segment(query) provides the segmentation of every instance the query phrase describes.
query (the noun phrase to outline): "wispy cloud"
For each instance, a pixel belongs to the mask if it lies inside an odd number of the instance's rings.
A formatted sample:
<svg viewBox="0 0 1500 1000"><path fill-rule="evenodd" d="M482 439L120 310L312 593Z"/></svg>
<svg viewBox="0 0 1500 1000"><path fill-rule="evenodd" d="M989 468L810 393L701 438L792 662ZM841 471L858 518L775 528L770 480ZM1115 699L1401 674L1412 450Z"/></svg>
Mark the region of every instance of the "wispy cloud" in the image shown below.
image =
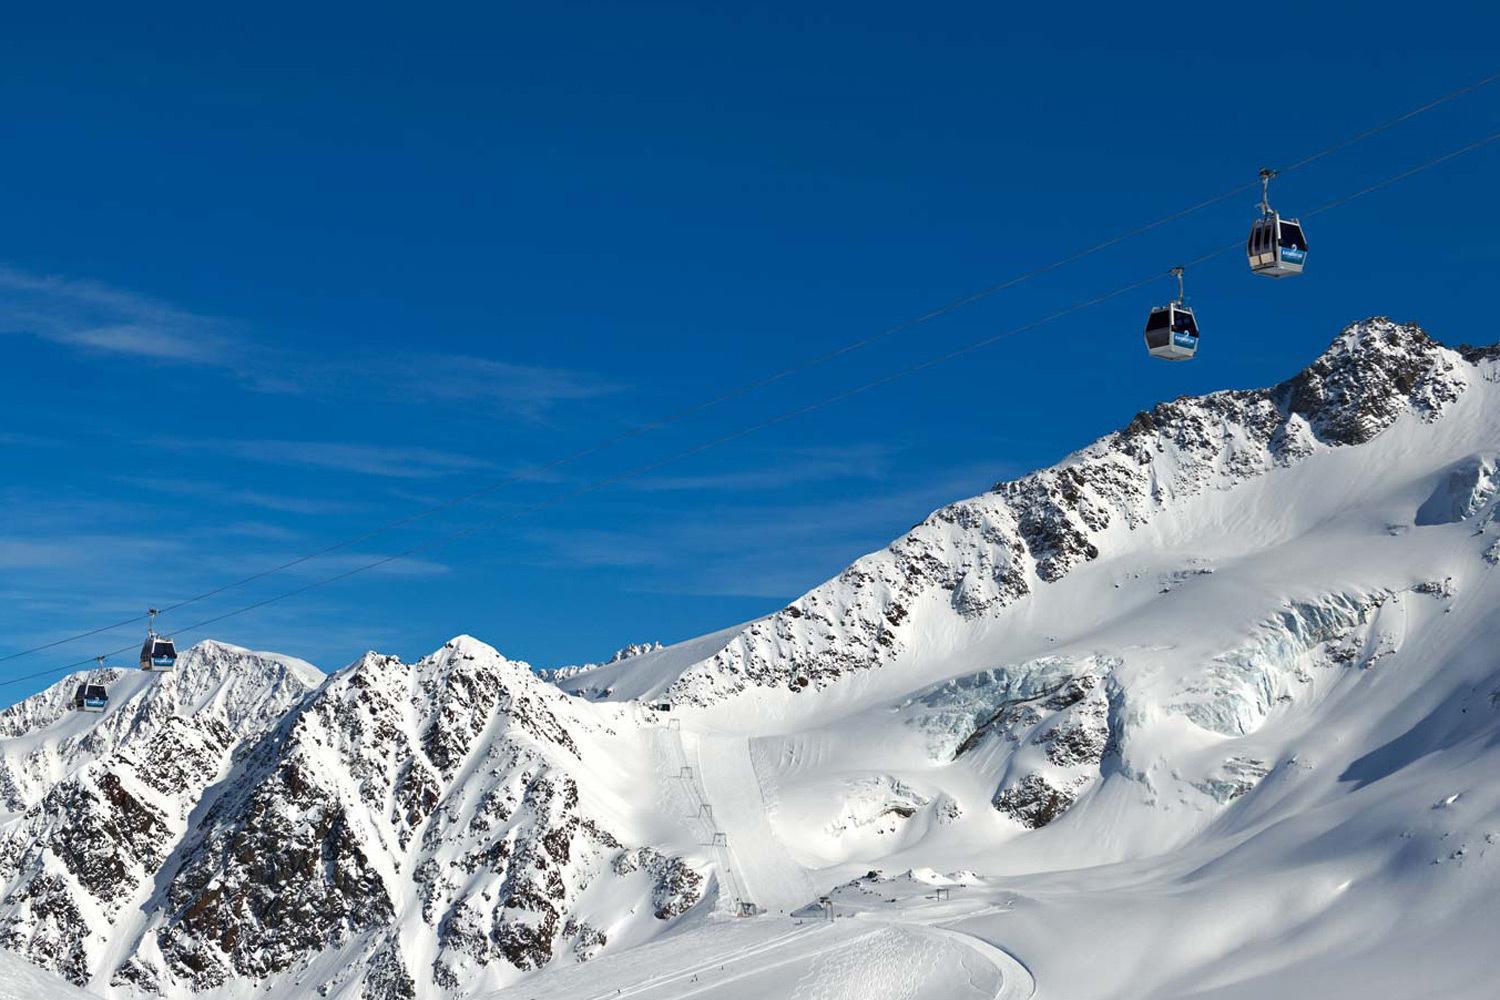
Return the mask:
<svg viewBox="0 0 1500 1000"><path fill-rule="evenodd" d="M170 544L148 537L92 533L71 535L66 537L0 537L0 570L29 570L44 569L65 572L71 572L87 568L103 569L111 563L156 557L172 548Z"/></svg>
<svg viewBox="0 0 1500 1000"><path fill-rule="evenodd" d="M782 489L791 486L846 479L880 480L888 473L894 449L885 444L863 444L837 448L808 448L795 450L781 456L775 464L742 467L715 473L673 476L654 476L633 481L630 486L639 491L750 491Z"/></svg>
<svg viewBox="0 0 1500 1000"><path fill-rule="evenodd" d="M300 564L287 572L297 575L317 579L325 578L355 570L383 576L414 577L429 577L450 573L451 567L439 561L412 556L398 556L394 558L380 553L347 552L342 554L323 556L313 561Z"/></svg>
<svg viewBox="0 0 1500 1000"><path fill-rule="evenodd" d="M159 446L182 451L208 451L248 461L274 465L307 467L379 477L403 479L420 479L493 468L492 464L486 460L462 454L416 446L393 446L357 443L285 440L196 440L168 438L155 441Z"/></svg>
<svg viewBox="0 0 1500 1000"><path fill-rule="evenodd" d="M415 391L430 398L454 401L483 401L527 420L540 420L560 403L594 399L619 392L625 387L616 381L578 370L525 365L472 356L435 354L410 358L401 370L407 385Z"/></svg>
<svg viewBox="0 0 1500 1000"><path fill-rule="evenodd" d="M36 435L14 432L0 431L0 445L31 448L47 448L56 447L59 442L54 439Z"/></svg>
<svg viewBox="0 0 1500 1000"><path fill-rule="evenodd" d="M559 530L538 529L528 532L533 541L540 543L548 551L548 560L581 567L660 567L671 562L671 554L662 549L662 538L658 533L613 531L600 529L579 529Z"/></svg>
<svg viewBox="0 0 1500 1000"><path fill-rule="evenodd" d="M524 364L467 354L413 353L399 358L386 355L330 361L249 337L242 323L189 311L155 298L87 279L33 274L0 264L0 334L26 334L88 354L217 369L253 391L276 394L308 395L380 393L384 395L483 405L490 410L528 421L544 420L558 405L610 396L626 387L616 380L580 370Z"/></svg>
<svg viewBox="0 0 1500 1000"><path fill-rule="evenodd" d="M0 604L10 611L3 622L9 648L20 648L127 616L153 604L168 604L230 580L286 563L319 544L280 526L253 521L208 519L158 531L162 518L151 507L129 505L113 499L103 502L0 489L0 506L20 515L0 526ZM376 578L433 578L450 572L450 567L422 554L390 556L376 548L326 554L288 569L286 576L256 589L227 595L170 617L169 628L235 607L240 602L336 576L379 561L368 573ZM348 607L331 587L215 626L211 634L248 645L294 652L266 622L292 619L314 621L335 630L367 615L362 606ZM134 624L57 650L51 657L39 658L38 666L84 657L140 634ZM378 640L386 623L368 612L367 636L352 648L355 653Z"/></svg>
<svg viewBox="0 0 1500 1000"><path fill-rule="evenodd" d="M632 589L667 594L790 599L837 573L856 558L888 543L938 506L979 493L1010 471L988 463L926 472L922 485L888 489L852 498L776 504L736 504L644 523L630 530L532 530L528 536L544 550L547 560L632 570Z"/></svg>
<svg viewBox="0 0 1500 1000"><path fill-rule="evenodd" d="M0 264L0 331L28 334L93 353L128 356L155 361L234 368L244 364L243 350L227 333L224 321L189 312L152 298L91 281L47 275L32 275Z"/></svg>
<svg viewBox="0 0 1500 1000"><path fill-rule="evenodd" d="M289 542L302 537L301 533L284 526L249 520L225 522L217 527L217 532L222 535L246 538L262 541L274 541Z"/></svg>
<svg viewBox="0 0 1500 1000"><path fill-rule="evenodd" d="M278 494L227 486L215 483L187 480L129 476L119 476L115 481L164 493L200 499L227 506L244 506L277 512L312 516L348 513L361 509L361 505L341 500L332 500L289 494Z"/></svg>

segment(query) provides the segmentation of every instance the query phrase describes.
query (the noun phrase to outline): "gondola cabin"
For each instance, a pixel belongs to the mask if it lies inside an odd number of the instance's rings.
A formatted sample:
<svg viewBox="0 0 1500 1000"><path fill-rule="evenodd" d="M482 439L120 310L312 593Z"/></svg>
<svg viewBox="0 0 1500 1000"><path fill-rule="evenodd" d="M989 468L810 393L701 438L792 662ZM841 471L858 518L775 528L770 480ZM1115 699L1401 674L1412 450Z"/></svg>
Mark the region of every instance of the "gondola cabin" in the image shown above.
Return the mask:
<svg viewBox="0 0 1500 1000"><path fill-rule="evenodd" d="M1303 271L1308 252L1306 237L1297 219L1282 219L1274 209L1254 222L1247 244L1247 256L1253 273L1277 278L1299 274Z"/></svg>
<svg viewBox="0 0 1500 1000"><path fill-rule="evenodd" d="M73 706L75 710L87 712L102 713L108 706L108 695L106 687L101 684L85 683L78 685L73 700Z"/></svg>
<svg viewBox="0 0 1500 1000"><path fill-rule="evenodd" d="M149 635L142 647L140 657L140 669L150 671L165 671L173 669L177 656L173 640L153 634Z"/></svg>
<svg viewBox="0 0 1500 1000"><path fill-rule="evenodd" d="M1145 342L1151 355L1158 358L1175 361L1188 360L1195 356L1199 341L1199 332L1195 317L1190 308L1178 302L1151 309L1145 329Z"/></svg>

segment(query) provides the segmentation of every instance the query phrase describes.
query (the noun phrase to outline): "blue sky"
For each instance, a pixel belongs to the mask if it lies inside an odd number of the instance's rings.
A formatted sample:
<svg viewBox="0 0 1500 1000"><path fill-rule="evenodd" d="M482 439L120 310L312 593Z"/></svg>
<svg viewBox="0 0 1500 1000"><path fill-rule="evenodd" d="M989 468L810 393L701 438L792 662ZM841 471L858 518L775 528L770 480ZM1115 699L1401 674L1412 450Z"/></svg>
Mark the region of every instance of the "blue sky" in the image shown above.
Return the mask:
<svg viewBox="0 0 1500 1000"><path fill-rule="evenodd" d="M1449 342L1496 340L1490 277L1500 265L1497 144L1311 221L1309 274L1291 282L1253 280L1232 253L1187 276L1206 338L1193 365L1151 363L1139 343L1146 309L1170 294L1169 280L605 490L567 493L1038 317L1244 236L1256 198L1250 193L906 333L557 470L529 469L1177 209L1497 70L1494 4L1445 4L1443 17L1412 18L1409 4L1137 13L1109 6L1016 12L994 4L561 4L335 10L272 5L236 12L92 5L13 12L0 43L6 157L1 158L0 339L8 356L0 487L0 631L14 650L205 590L502 479L520 479L482 499L180 611L178 627L472 527L473 535L215 625L215 637L339 666L369 647L415 656L464 631L541 666L601 659L626 641L675 641L770 611L891 539L938 505L1062 457L1163 397L1276 382L1310 360L1345 323L1377 312L1418 321ZM1497 84L1278 181L1272 201L1293 214L1500 129ZM134 628L0 664L0 681L128 644ZM0 688L0 702L28 694L41 680Z"/></svg>

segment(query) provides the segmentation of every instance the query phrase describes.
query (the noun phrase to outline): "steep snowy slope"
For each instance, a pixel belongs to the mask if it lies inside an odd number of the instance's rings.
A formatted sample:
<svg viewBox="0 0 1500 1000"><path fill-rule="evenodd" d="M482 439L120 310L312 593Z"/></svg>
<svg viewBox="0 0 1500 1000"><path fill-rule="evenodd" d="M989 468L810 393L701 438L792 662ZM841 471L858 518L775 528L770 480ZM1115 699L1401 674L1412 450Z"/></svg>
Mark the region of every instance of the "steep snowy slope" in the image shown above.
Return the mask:
<svg viewBox="0 0 1500 1000"><path fill-rule="evenodd" d="M1220 552L1253 551L1301 529L1309 520L1337 509L1314 498L1280 512L1246 509L1238 485L1280 481L1279 473L1311 463L1311 478L1328 474L1327 456L1370 442L1406 414L1433 429L1430 435L1454 461L1484 461L1446 442L1458 426L1470 447L1483 430L1466 417L1440 420L1475 383L1484 384L1480 369L1457 352L1438 345L1418 328L1376 319L1351 327L1306 372L1270 390L1220 393L1161 405L1056 466L938 511L887 549L860 561L776 615L747 627L720 652L679 675L667 693L676 701L708 705L747 688L817 689L846 674L883 667L915 648L930 657L933 638L923 627L946 612L960 627L945 630L967 642L964 623L979 623L1089 563L1191 539L1218 530L1211 520L1227 505L1254 530L1218 544ZM1393 458L1376 446L1357 465L1383 464ZM1471 393L1470 409L1480 409L1488 392ZM1406 476L1426 471L1407 462L1399 469Z"/></svg>
<svg viewBox="0 0 1500 1000"><path fill-rule="evenodd" d="M97 1000L97 995L81 990L55 975L41 970L12 954L0 952L0 1000Z"/></svg>
<svg viewBox="0 0 1500 1000"><path fill-rule="evenodd" d="M66 679L0 714L0 806L8 815L0 830L0 945L82 984L97 964L109 961L109 941L135 923L138 908L152 892L157 874L211 786L229 771L238 752L281 719L323 676L313 667L295 659L205 641L185 653L173 673L156 675L118 668L104 672L111 689L111 710L100 717L73 712L68 703L80 677Z"/></svg>
<svg viewBox="0 0 1500 1000"><path fill-rule="evenodd" d="M732 845L746 886L783 874L789 857L822 889L872 868L981 872L952 918L1004 903L1004 914L959 921L1025 959L1045 996L1289 995L1488 996L1500 963L1482 942L1500 897L1492 851L1500 830L1500 581L1495 465L1500 448L1500 351L1444 349L1415 328L1374 320L1347 329L1310 369L1277 388L1166 403L1058 466L940 511L893 545L685 666L643 656L634 689L627 664L612 686L673 701L672 715L699 745L748 743L755 781L706 789ZM758 800L770 823L740 823L745 797ZM749 996L731 982L693 995Z"/></svg>
<svg viewBox="0 0 1500 1000"><path fill-rule="evenodd" d="M699 639L544 678L465 636L412 665L372 653L308 691L238 700L230 750L199 750L185 735L149 767L124 770L131 719L71 719L51 691L0 717L0 773L11 816L0 831L4 945L105 995L419 997L955 997L1490 996L1500 957L1486 942L1500 903L1500 651L1500 349L1450 350L1413 327L1377 318L1348 328L1310 368L1278 387L1166 402L1057 466L948 507L771 617ZM192 795L159 804L138 787L196 753ZM80 883L76 843L108 843L106 877ZM79 812L60 789L87 789L100 803ZM120 870L129 893L95 895ZM213 706L206 692L178 705Z"/></svg>
<svg viewBox="0 0 1500 1000"><path fill-rule="evenodd" d="M332 947L342 949L339 971L315 965L289 981L290 992L355 983L364 996L412 996L506 981L549 962L564 946L583 959L637 923L669 920L689 908L701 894L701 877L681 861L624 838L634 832L627 800L634 752L611 727L631 720L621 709L593 712L482 644L462 636L413 666L373 653L336 676L257 752L238 787L216 807L186 847L161 917L121 978L156 990L177 983L198 991L237 978L256 983Z"/></svg>

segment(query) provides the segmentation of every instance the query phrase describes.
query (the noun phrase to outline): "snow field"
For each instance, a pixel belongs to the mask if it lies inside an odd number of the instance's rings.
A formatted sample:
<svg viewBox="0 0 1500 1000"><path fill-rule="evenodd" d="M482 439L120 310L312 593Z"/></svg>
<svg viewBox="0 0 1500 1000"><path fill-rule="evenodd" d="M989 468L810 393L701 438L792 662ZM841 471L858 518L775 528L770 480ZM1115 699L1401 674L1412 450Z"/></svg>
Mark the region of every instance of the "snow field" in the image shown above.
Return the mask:
<svg viewBox="0 0 1500 1000"><path fill-rule="evenodd" d="M749 741L743 737L685 733L683 739L712 807L715 825L727 835L729 854L741 888L748 900L763 908L768 914L789 913L818 896L817 885L791 856L771 826L750 752Z"/></svg>

